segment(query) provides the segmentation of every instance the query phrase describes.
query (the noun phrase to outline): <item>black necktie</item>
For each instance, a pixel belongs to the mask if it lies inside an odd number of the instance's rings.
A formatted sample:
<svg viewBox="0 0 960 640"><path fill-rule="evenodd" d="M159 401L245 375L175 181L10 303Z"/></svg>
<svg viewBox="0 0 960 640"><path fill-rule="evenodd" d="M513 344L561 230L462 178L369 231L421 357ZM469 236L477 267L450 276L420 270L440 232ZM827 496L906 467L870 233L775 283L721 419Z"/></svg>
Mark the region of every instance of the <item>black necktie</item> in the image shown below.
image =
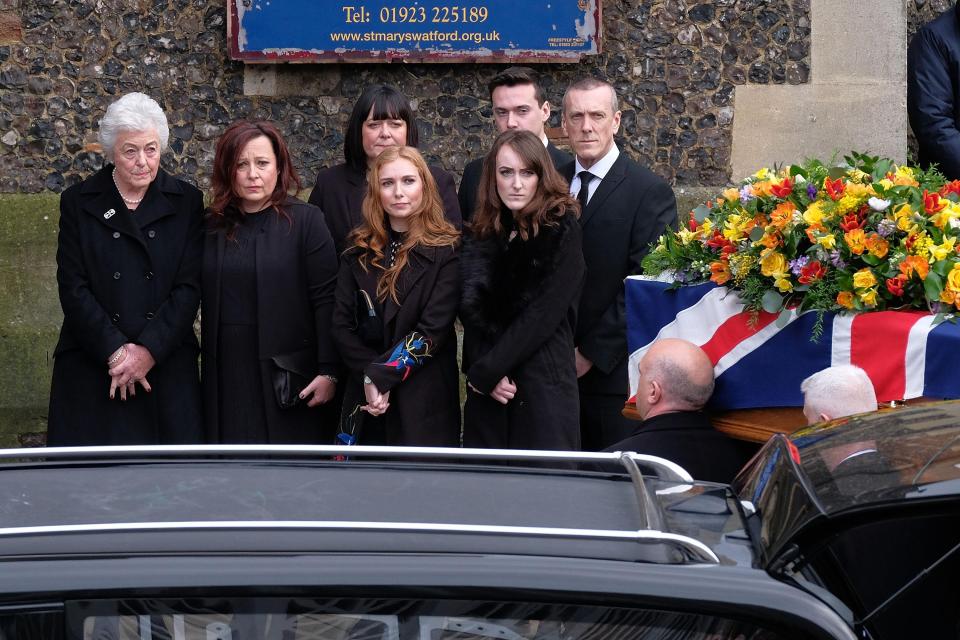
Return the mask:
<svg viewBox="0 0 960 640"><path fill-rule="evenodd" d="M588 171L584 170L577 175L580 179L580 187L577 198L581 205L581 211L585 210L587 206L589 195L589 184L595 176Z"/></svg>

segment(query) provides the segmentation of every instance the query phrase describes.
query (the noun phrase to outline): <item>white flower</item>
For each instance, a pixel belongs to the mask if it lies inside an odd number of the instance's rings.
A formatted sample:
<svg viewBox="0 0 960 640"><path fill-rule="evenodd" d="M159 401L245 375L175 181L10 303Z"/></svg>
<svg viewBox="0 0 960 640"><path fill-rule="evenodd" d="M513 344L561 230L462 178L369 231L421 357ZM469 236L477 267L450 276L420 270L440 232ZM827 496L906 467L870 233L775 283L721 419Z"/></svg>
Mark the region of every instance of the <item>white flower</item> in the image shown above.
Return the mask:
<svg viewBox="0 0 960 640"><path fill-rule="evenodd" d="M869 206L875 211L880 212L885 210L891 205L891 201L882 199L875 197L871 197L868 201Z"/></svg>
<svg viewBox="0 0 960 640"><path fill-rule="evenodd" d="M950 218L949 220L949 224L951 228L955 229L960 228L960 219L954 218Z"/></svg>

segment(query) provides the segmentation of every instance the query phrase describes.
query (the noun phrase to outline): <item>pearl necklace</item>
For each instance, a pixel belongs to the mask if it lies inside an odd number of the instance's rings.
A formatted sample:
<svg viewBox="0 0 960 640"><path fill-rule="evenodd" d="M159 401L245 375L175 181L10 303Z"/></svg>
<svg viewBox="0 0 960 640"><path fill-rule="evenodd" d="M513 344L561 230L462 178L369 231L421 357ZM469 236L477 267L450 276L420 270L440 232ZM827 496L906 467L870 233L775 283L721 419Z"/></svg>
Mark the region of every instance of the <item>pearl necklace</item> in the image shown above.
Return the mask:
<svg viewBox="0 0 960 640"><path fill-rule="evenodd" d="M126 197L120 187L116 179L116 169L114 169L112 173L112 178L118 192L121 196L122 200L126 203L132 205L137 205L142 202L143 198L135 199L131 199Z"/></svg>

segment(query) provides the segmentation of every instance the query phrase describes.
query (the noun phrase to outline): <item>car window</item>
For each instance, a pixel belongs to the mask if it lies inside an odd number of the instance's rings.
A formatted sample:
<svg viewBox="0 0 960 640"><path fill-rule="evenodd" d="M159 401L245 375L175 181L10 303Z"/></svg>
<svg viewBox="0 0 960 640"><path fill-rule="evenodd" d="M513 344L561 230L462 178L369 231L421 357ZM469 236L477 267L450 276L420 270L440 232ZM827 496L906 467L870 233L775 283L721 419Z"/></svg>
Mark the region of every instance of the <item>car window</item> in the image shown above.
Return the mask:
<svg viewBox="0 0 960 640"><path fill-rule="evenodd" d="M419 600L267 598L253 599L189 598L177 600L154 599L67 601L64 612L7 614L0 617L0 630L17 630L1 637L28 640L67 638L81 640L586 640L647 638L661 640L776 640L797 636L747 621L721 615L642 608L611 608L558 604L436 600Z"/></svg>

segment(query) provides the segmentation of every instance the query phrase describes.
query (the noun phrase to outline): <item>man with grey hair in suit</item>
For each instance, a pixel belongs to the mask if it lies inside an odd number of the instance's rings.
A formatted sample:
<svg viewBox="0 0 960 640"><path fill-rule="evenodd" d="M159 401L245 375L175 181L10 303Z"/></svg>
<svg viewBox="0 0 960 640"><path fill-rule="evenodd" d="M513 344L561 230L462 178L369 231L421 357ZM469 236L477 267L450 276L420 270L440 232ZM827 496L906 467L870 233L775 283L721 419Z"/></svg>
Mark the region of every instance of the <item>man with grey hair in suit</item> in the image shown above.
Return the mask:
<svg viewBox="0 0 960 640"><path fill-rule="evenodd" d="M863 369L854 365L837 365L822 370L808 377L800 384L804 399L803 412L808 424L876 410L877 400L873 384Z"/></svg>

